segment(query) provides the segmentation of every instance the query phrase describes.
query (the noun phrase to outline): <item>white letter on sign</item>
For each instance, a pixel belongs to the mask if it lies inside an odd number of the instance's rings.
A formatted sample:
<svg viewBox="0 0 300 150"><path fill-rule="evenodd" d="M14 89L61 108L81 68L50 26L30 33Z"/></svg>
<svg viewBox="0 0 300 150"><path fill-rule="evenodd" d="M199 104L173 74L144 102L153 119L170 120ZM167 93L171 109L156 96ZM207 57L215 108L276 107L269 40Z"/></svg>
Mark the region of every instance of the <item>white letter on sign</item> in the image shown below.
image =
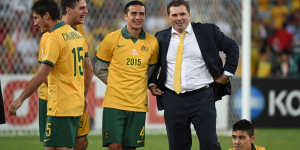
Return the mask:
<svg viewBox="0 0 300 150"><path fill-rule="evenodd" d="M286 91L286 90L283 91L279 93L279 94L276 98L275 95L275 90L270 90L269 97L269 114L270 116L274 116L275 114L276 106L278 107L279 111L282 115L282 116L286 116L287 114L287 110L286 112L285 107L283 103L282 102L283 98L285 97L287 92Z"/></svg>
<svg viewBox="0 0 300 150"><path fill-rule="evenodd" d="M298 100L300 104L300 94L299 90L294 90L290 92L287 97L286 102L286 107L288 111L291 116L295 117L300 115L300 107L296 108L297 109L293 108L292 103L293 99Z"/></svg>

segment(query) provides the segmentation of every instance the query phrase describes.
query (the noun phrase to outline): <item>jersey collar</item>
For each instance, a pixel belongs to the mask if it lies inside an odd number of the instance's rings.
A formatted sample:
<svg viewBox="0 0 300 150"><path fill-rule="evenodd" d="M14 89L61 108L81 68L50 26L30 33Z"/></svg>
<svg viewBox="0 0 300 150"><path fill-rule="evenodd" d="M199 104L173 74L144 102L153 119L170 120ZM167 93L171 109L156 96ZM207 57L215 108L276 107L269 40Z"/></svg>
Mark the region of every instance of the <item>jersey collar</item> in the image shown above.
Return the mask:
<svg viewBox="0 0 300 150"><path fill-rule="evenodd" d="M136 41L138 39L131 37L131 36L127 29L127 26L126 26L122 28L122 36L127 39L131 39ZM144 31L143 28L139 36L139 39L145 39L146 36Z"/></svg>
<svg viewBox="0 0 300 150"><path fill-rule="evenodd" d="M60 22L56 24L51 31L52 32L56 30L58 28L66 24L64 23L66 22Z"/></svg>

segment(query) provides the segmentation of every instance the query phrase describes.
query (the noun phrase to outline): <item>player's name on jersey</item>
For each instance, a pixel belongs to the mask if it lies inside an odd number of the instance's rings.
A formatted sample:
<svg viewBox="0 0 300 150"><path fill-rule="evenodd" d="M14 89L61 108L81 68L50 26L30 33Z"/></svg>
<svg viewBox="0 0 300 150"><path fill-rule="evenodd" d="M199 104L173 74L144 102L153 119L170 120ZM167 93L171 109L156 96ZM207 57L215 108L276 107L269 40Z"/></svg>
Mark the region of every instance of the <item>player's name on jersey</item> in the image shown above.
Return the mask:
<svg viewBox="0 0 300 150"><path fill-rule="evenodd" d="M70 40L78 39L82 38L82 35L80 33L76 32L66 32L62 33L62 36L65 41Z"/></svg>

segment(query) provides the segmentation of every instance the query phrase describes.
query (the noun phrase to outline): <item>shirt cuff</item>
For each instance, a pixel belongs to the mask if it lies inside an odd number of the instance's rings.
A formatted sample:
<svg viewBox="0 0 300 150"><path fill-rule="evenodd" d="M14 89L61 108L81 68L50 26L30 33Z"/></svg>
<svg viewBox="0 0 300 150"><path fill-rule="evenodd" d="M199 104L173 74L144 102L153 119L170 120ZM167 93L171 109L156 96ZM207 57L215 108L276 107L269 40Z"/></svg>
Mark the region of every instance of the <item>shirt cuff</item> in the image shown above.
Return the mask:
<svg viewBox="0 0 300 150"><path fill-rule="evenodd" d="M228 77L233 77L235 75L231 73L232 72L224 71L224 75Z"/></svg>
<svg viewBox="0 0 300 150"><path fill-rule="evenodd" d="M154 83L150 83L148 86L149 89L150 87L157 84Z"/></svg>

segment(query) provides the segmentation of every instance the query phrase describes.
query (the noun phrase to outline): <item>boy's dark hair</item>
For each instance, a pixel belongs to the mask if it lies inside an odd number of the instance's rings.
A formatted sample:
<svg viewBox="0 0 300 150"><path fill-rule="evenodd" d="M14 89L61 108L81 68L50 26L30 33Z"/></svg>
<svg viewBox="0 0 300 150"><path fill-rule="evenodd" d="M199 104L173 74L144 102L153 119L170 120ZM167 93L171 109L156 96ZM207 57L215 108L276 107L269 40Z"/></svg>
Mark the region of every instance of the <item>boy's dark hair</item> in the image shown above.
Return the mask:
<svg viewBox="0 0 300 150"><path fill-rule="evenodd" d="M65 15L67 13L66 8L69 8L74 9L76 5L76 3L77 3L81 0L61 0L61 3L62 15Z"/></svg>
<svg viewBox="0 0 300 150"><path fill-rule="evenodd" d="M169 16L170 12L170 8L173 7L177 7L183 5L185 6L187 11L188 11L189 14L190 12L190 8L188 2L183 0L177 0L170 2L167 7L167 13Z"/></svg>
<svg viewBox="0 0 300 150"><path fill-rule="evenodd" d="M128 8L133 5L138 5L143 6L146 10L145 4L143 2L136 0L135 0L128 2L125 6L123 12L125 13L123 14L127 14L129 10Z"/></svg>
<svg viewBox="0 0 300 150"><path fill-rule="evenodd" d="M58 6L57 3L52 0L40 0L36 2L35 2L33 6L32 7L32 11L33 11L39 15L43 17L46 13L47 12L49 13L50 17L54 20L59 20L60 18L60 11Z"/></svg>
<svg viewBox="0 0 300 150"><path fill-rule="evenodd" d="M253 124L249 121L245 119L243 119L237 122L233 125L233 131L242 130L242 131L246 131L248 133L249 137L255 136L254 135L254 128Z"/></svg>

